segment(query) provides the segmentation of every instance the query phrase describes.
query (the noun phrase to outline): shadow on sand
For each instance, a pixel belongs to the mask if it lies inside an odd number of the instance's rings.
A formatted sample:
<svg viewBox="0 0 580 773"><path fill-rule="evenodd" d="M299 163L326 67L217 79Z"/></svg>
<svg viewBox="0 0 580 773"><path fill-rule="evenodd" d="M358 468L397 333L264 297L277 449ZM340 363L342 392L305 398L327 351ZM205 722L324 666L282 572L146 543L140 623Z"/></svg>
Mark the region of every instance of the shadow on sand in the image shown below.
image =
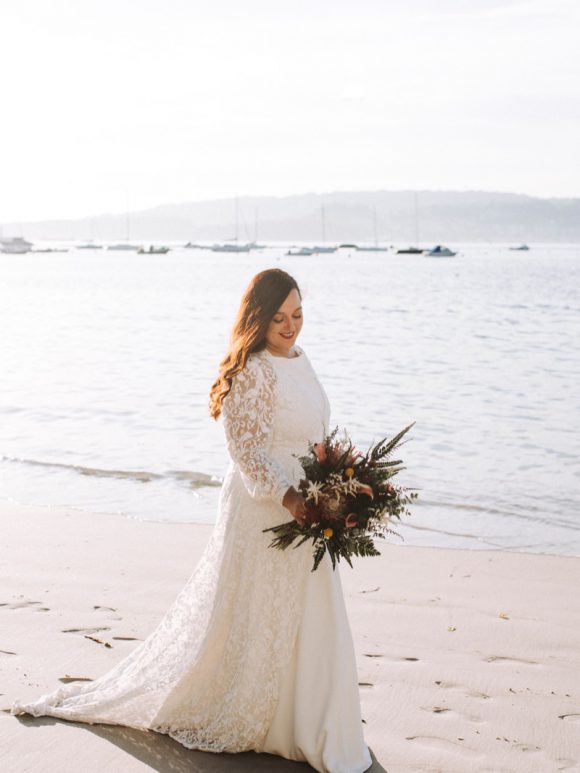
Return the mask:
<svg viewBox="0 0 580 773"><path fill-rule="evenodd" d="M307 773L314 770L308 764L292 761L273 755L250 752L234 754L223 753L219 754L190 750L164 734L114 725L77 723L66 722L106 740L159 773ZM66 720L47 717L36 718L22 715L14 717L30 728L56 724ZM373 763L366 773L387 773L377 760L371 750Z"/></svg>

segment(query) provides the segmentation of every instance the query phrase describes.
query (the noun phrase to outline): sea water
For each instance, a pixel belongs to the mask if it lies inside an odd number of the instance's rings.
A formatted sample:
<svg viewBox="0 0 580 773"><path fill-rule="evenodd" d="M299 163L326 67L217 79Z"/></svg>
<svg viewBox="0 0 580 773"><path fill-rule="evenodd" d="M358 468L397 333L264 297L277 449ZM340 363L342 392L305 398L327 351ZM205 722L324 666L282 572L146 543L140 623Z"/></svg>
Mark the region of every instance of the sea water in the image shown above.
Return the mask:
<svg viewBox="0 0 580 773"><path fill-rule="evenodd" d="M411 515L394 524L393 543L580 555L580 410L580 245L532 245L529 252L513 252L503 245L465 245L451 258L348 251L305 257L288 257L282 244L246 254L221 254L175 246L166 256L70 248L67 253L0 255L0 498L17 502L68 507L158 521L211 522L215 517L221 481L228 464L221 423L208 418L208 392L227 347L230 330L243 290L254 273L268 267L280 267L295 275L303 291L304 325L300 339L328 393L332 409L331 426L345 427L360 448L416 422L399 454L406 464L397 481L420 491Z"/></svg>

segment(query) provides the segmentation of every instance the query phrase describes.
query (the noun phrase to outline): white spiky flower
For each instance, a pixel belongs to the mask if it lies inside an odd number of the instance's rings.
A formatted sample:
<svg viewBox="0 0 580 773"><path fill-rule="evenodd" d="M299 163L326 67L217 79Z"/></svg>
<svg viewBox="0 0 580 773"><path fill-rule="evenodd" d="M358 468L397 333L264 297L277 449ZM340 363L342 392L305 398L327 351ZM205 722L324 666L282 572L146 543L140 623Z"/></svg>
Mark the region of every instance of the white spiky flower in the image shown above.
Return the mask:
<svg viewBox="0 0 580 773"><path fill-rule="evenodd" d="M318 500L324 484L318 482L312 481L308 481L308 486L306 490L306 500L311 501L318 505Z"/></svg>

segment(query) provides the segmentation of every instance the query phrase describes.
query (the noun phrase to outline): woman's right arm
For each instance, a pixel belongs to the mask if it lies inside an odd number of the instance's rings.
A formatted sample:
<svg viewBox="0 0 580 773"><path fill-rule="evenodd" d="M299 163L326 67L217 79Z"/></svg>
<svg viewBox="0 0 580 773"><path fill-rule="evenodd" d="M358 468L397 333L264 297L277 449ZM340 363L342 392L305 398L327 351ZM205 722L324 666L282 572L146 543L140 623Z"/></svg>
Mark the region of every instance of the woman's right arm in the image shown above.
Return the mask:
<svg viewBox="0 0 580 773"><path fill-rule="evenodd" d="M293 487L282 467L268 452L273 428L274 404L274 394L276 375L271 365L250 357L243 370L234 377L231 389L224 401L222 409L228 452L239 468L243 482L250 496L257 499L270 498L286 507L297 509L298 505L295 495L301 496Z"/></svg>

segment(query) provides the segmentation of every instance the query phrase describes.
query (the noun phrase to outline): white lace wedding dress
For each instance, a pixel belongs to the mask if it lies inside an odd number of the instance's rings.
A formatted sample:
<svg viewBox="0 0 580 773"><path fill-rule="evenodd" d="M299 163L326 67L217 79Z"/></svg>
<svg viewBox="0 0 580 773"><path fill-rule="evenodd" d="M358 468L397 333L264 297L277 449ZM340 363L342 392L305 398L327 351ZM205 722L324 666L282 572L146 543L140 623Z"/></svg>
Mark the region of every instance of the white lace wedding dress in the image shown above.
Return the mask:
<svg viewBox="0 0 580 773"><path fill-rule="evenodd" d="M328 431L329 401L303 349L295 347L297 357L275 357L266 350L252 354L224 401L223 414L228 450L232 460L222 487L216 525L197 567L155 630L113 669L89 683L72 683L29 703L14 702L11 714L48 715L75 721L124 725L166 733L188 748L217 752L268 752L307 763L322 773L363 773L373 762L363 738L355 656L338 570L334 572L327 555L314 573L310 544L284 551L268 548L272 535L261 530L289 520L290 515L281 503L285 491L301 479L301 467L294 455L307 453L308 443L320 441Z"/></svg>

